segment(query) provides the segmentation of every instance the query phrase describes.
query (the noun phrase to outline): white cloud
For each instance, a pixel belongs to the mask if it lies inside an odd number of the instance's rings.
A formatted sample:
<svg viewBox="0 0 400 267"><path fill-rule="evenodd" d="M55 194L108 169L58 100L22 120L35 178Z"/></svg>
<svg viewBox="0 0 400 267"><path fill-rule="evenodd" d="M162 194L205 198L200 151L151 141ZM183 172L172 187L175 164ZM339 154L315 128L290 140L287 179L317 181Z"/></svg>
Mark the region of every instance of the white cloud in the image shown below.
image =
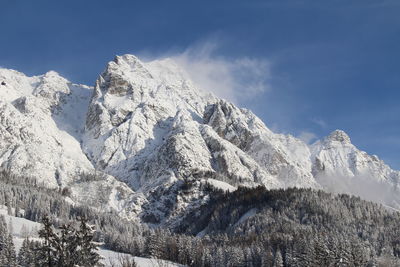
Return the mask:
<svg viewBox="0 0 400 267"><path fill-rule="evenodd" d="M217 43L209 41L191 46L181 53L176 53L166 56L175 60L177 64L181 66L188 74L193 82L198 85L202 89L213 93L217 96L233 102L237 104L244 100L250 99L269 89L268 81L270 77L270 63L263 59L257 59L245 57L235 58L229 58L216 55L216 51L218 47Z"/></svg>
<svg viewBox="0 0 400 267"><path fill-rule="evenodd" d="M316 138L317 140L317 136L314 133L306 131L302 131L297 137L298 138L307 144L311 144Z"/></svg>
<svg viewBox="0 0 400 267"><path fill-rule="evenodd" d="M344 176L339 173L335 174L319 174L316 178L318 182L322 185L325 190L335 193L342 193L354 195L359 196L363 199L380 203L388 205L392 207L399 208L400 198L396 187L395 187L390 183L384 183L380 181L375 177L370 175L364 174L360 175L356 175L352 177Z"/></svg>

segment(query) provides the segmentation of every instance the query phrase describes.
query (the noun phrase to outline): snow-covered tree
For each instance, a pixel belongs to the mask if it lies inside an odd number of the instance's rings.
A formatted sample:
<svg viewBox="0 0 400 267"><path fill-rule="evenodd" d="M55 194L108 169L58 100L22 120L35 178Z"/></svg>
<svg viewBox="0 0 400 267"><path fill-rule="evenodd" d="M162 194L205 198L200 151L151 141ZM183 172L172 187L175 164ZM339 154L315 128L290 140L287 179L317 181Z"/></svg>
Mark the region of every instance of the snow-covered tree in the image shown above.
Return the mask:
<svg viewBox="0 0 400 267"><path fill-rule="evenodd" d="M0 218L0 266L8 266L12 267L17 265L17 262L15 249L11 233L9 233L5 219L3 215L1 215Z"/></svg>
<svg viewBox="0 0 400 267"><path fill-rule="evenodd" d="M282 254L280 249L277 249L275 256L273 267L284 267L283 263L283 259Z"/></svg>
<svg viewBox="0 0 400 267"><path fill-rule="evenodd" d="M101 257L97 252L98 248L93 242L93 237L94 233L93 226L89 225L87 218L81 216L79 229L77 232L77 243L79 244L79 248L77 252L79 260L79 264L83 266L94 266L100 261ZM74 240L70 242L75 242Z"/></svg>
<svg viewBox="0 0 400 267"><path fill-rule="evenodd" d="M30 242L28 238L25 238L19 251L18 256L18 264L23 267L27 267L31 266L32 262L33 251L32 251L30 246Z"/></svg>
<svg viewBox="0 0 400 267"><path fill-rule="evenodd" d="M56 237L54 232L53 227L48 216L46 215L42 218L43 228L39 231L39 235L43 240L43 242L40 248L40 255L39 259L41 263L45 266L51 267L55 265L56 255Z"/></svg>

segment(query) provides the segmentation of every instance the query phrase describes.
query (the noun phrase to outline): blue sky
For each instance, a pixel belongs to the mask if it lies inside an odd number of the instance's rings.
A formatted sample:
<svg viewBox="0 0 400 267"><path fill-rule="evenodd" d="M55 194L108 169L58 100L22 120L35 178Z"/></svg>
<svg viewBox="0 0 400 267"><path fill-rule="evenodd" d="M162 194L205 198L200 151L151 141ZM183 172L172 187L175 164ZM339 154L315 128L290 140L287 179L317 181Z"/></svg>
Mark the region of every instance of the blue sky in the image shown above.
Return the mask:
<svg viewBox="0 0 400 267"><path fill-rule="evenodd" d="M0 66L17 69L29 75L45 73L49 69L55 70L75 82L92 84L107 62L117 54L133 53L146 58L155 58L167 55L180 56L185 55L185 62L191 66L199 59L205 67L226 67L224 86L234 85L233 92L239 105L251 109L264 120L269 127L278 131L308 138L325 136L335 129L342 129L348 132L354 144L371 154L376 154L396 169L400 169L400 74L400 1L395 0L327 1L286 0L266 1L121 1L86 0L82 1L2 0L0 20ZM252 91L253 85L261 85Z"/></svg>

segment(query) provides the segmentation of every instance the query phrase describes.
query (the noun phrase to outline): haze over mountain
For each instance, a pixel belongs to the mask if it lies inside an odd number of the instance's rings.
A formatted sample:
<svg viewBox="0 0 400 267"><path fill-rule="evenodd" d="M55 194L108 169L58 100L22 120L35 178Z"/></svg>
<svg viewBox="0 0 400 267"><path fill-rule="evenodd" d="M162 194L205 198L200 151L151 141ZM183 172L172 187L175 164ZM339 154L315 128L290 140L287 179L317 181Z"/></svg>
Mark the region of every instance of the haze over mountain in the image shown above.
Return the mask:
<svg viewBox="0 0 400 267"><path fill-rule="evenodd" d="M182 214L189 212L200 205L206 196L200 187L207 182L226 190L233 190L239 186L253 187L261 184L268 189L294 187L303 187L355 194L396 208L400 205L398 186L400 172L391 169L375 155L369 155L352 145L350 138L344 131L336 130L327 137L310 145L292 136L274 133L256 116L249 110L242 109L227 101L205 92L189 79L189 74L171 59L143 62L133 55L123 55L115 58L98 77L94 87L72 83L53 71L40 76L28 77L14 70L0 69L0 78L5 84L0 86L0 165L3 170L19 175L26 175L51 188L70 188L72 201L90 203L97 207L108 207L131 219L138 217L147 223L173 226ZM189 180L196 185L188 197L181 197L182 187ZM97 176L94 180L80 181L82 173Z"/></svg>

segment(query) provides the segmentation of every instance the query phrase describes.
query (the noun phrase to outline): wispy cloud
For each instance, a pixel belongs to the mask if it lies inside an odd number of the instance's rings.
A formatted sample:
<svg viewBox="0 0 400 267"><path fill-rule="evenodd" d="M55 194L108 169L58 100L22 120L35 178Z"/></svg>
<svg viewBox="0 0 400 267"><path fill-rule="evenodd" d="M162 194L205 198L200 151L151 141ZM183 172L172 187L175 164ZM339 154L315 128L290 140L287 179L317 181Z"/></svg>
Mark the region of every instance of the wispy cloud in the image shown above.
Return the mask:
<svg viewBox="0 0 400 267"><path fill-rule="evenodd" d="M209 91L220 97L236 103L253 97L269 89L268 80L270 77L270 65L266 60L260 59L255 59L246 57L236 58L227 58L215 54L218 47L217 43L208 41L204 43L198 44L188 48L184 52L173 57L174 60L186 70L193 81L205 90Z"/></svg>
<svg viewBox="0 0 400 267"><path fill-rule="evenodd" d="M307 144L310 144L317 139L317 135L311 132L307 131L303 131L296 137L301 140Z"/></svg>
<svg viewBox="0 0 400 267"><path fill-rule="evenodd" d="M243 101L248 100L270 89L268 82L270 78L270 63L264 59L258 59L246 57L224 57L217 53L219 46L218 41L207 41L192 45L182 52L166 54L162 56L171 58L187 72L192 81L203 90L211 92L217 96L233 102L239 104Z"/></svg>
<svg viewBox="0 0 400 267"><path fill-rule="evenodd" d="M323 186L325 190L335 193L344 193L359 196L364 199L388 205L397 209L399 208L400 198L397 187L390 183L384 183L376 179L376 177L366 174L349 177L338 172L333 174L321 174L316 177L317 181Z"/></svg>

